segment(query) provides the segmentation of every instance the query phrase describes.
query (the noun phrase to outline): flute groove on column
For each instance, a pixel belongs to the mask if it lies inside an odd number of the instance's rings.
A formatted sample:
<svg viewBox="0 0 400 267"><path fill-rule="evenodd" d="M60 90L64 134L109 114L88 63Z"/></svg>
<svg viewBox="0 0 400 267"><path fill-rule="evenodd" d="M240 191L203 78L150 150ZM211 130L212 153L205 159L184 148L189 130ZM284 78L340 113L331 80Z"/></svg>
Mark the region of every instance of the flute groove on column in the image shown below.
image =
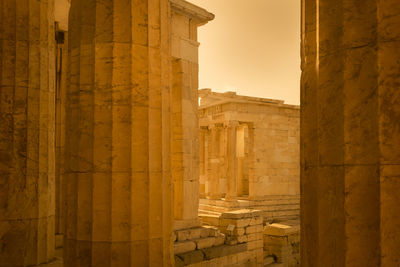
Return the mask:
<svg viewBox="0 0 400 267"><path fill-rule="evenodd" d="M69 27L69 46L70 62L67 116L66 172L68 212L65 251L65 266L171 266L172 205L170 163L170 125L169 2L165 0L72 0Z"/></svg>

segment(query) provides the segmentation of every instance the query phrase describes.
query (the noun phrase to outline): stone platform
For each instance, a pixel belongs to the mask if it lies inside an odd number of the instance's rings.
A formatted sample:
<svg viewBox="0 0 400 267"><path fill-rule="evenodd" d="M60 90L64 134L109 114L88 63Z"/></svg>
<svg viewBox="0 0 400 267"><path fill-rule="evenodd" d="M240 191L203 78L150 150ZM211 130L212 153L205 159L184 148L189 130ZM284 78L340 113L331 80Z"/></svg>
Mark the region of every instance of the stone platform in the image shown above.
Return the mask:
<svg viewBox="0 0 400 267"><path fill-rule="evenodd" d="M300 214L300 196L296 195L297 196L272 196L261 199L254 200L246 199L245 198L232 200L219 199L215 200L207 199L200 199L199 211L199 215L202 219L203 223L213 225L212 220L216 220L222 213L242 209L250 209L261 210L263 214L264 222L277 222L289 220L298 219Z"/></svg>

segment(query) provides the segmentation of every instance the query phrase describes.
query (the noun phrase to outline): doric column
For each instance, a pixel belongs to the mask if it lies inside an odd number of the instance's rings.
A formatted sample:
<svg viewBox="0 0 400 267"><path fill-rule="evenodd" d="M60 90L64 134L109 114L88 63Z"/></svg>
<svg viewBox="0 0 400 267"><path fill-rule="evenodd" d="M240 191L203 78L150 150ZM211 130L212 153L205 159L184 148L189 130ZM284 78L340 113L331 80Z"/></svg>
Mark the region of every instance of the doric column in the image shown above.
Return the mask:
<svg viewBox="0 0 400 267"><path fill-rule="evenodd" d="M354 0L303 0L302 11L302 54L301 131L301 257L303 266L396 266L400 261L400 256L394 248L399 247L400 239L397 228L400 222L400 185L399 181L400 169L400 129L399 125L400 111L400 92L398 87L400 80L400 2L396 0L381 1L367 0L362 3Z"/></svg>
<svg viewBox="0 0 400 267"><path fill-rule="evenodd" d="M229 121L227 128L227 161L228 165L227 172L227 192L226 199L231 199L237 196L237 159L236 155L237 155L236 151L237 139L237 126L240 124L236 121Z"/></svg>
<svg viewBox="0 0 400 267"><path fill-rule="evenodd" d="M69 86L67 94L66 147L67 215L64 249L64 266L171 266L173 212L172 207L171 163L170 98L169 0L72 0L69 21Z"/></svg>
<svg viewBox="0 0 400 267"><path fill-rule="evenodd" d="M0 0L0 7L0 249L0 266L32 266L49 261L54 257L54 179L55 175L54 148L54 61L54 1L28 1Z"/></svg>

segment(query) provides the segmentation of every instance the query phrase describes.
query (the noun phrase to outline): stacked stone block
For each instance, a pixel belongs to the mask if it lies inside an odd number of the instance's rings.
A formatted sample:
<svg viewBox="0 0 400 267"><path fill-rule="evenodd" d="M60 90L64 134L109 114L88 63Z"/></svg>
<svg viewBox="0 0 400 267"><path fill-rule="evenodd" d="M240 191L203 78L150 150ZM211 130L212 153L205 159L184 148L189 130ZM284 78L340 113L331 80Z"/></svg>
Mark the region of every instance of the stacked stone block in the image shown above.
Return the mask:
<svg viewBox="0 0 400 267"><path fill-rule="evenodd" d="M258 210L251 210L244 209L222 213L219 219L219 230L226 235L226 239L225 243L228 245L243 244L247 244L247 252L239 257L242 260L237 263L246 263L252 264L255 266L262 266L263 260L263 219L262 212Z"/></svg>
<svg viewBox="0 0 400 267"><path fill-rule="evenodd" d="M284 267L295 267L300 266L300 253L299 249L300 243L300 230L299 226L291 226L280 224L270 224L265 227L264 232L264 262L270 263L271 258L273 258L275 263L279 263L279 266Z"/></svg>
<svg viewBox="0 0 400 267"><path fill-rule="evenodd" d="M174 236L175 266L181 266L201 267L210 266L263 266L263 221L262 212L258 210L251 210L243 209L222 213L218 219L213 221L214 225L175 231Z"/></svg>
<svg viewBox="0 0 400 267"><path fill-rule="evenodd" d="M179 230L175 231L173 235L175 260L176 266L184 266L204 261L208 259L213 255L218 256L223 252L215 249L215 251L211 248L218 247L224 245L225 241L225 235L219 231L217 227L207 226L203 227L198 227L187 229ZM225 254L229 254L227 251Z"/></svg>

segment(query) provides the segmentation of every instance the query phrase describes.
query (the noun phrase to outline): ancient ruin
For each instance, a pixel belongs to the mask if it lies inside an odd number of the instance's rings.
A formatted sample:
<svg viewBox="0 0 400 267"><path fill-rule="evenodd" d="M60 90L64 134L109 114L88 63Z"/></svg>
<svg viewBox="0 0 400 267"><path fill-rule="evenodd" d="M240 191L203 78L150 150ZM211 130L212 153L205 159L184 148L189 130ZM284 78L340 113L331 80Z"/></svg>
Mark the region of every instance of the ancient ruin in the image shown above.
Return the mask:
<svg viewBox="0 0 400 267"><path fill-rule="evenodd" d="M398 225L399 221L400 131L400 3L396 0L376 1L302 0L301 70L301 109L276 100L240 96L233 93L217 93L207 90L198 91L198 53L197 28L214 19L214 14L183 0L0 0L0 267L38 266L70 267L81 266L237 266L333 266L400 266ZM300 213L300 225L294 220Z"/></svg>
<svg viewBox="0 0 400 267"><path fill-rule="evenodd" d="M201 100L199 110L200 134L200 209L203 214L203 219L208 220L207 214L218 214L218 212L244 208L258 209L263 211L264 219L270 221L277 220L298 219L300 212L300 112L299 106L287 105L283 101L253 97L241 96L233 92L221 93L215 93L208 89L199 90L199 96Z"/></svg>

